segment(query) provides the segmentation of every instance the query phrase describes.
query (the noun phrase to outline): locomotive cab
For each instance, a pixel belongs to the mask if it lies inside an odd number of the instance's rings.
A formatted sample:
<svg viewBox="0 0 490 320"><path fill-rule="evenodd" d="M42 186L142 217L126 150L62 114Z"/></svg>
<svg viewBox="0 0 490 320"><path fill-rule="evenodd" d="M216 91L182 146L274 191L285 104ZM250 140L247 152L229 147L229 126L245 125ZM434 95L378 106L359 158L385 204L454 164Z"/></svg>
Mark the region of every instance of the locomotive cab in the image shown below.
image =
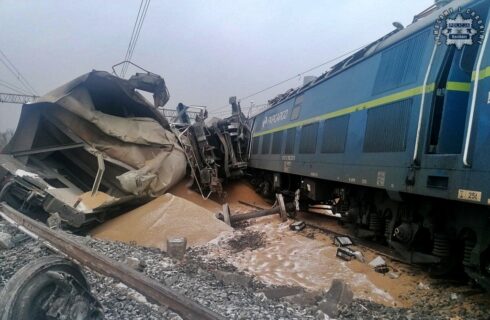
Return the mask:
<svg viewBox="0 0 490 320"><path fill-rule="evenodd" d="M411 25L393 31L337 64L319 77L299 88L287 92L270 101L269 108L253 117L253 131L250 149L249 167L254 171L254 180L265 195L286 189L291 195L299 188L306 203L332 206L334 216L339 213L346 223L354 224L361 235L388 244L411 262L428 264L438 271L452 271L463 268L477 282L490 289L490 147L488 143L490 136L490 83L489 0L454 0L418 16Z"/></svg>

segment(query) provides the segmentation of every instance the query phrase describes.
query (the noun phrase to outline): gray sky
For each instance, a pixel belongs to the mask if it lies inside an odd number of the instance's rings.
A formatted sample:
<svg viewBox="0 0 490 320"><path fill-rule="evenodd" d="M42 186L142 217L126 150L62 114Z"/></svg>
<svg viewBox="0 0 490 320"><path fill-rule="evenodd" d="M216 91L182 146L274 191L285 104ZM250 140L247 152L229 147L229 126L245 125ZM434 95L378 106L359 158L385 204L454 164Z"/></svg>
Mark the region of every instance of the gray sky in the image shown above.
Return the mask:
<svg viewBox="0 0 490 320"><path fill-rule="evenodd" d="M134 62L164 77L171 95L167 108L175 108L178 102L208 106L209 110L223 111L230 95L242 97L255 92L376 39L392 30L392 21L399 21L406 25L412 21L413 16L432 4L433 0L414 0L396 1L392 0L296 1L291 0L169 1L152 0L134 55ZM112 65L123 60L130 38L140 1L98 1L92 0L76 1L0 0L0 48L24 75L38 92L42 94L72 79L93 69L109 71ZM0 103L0 130L16 127L20 110L20 105ZM299 77L285 84L242 102L242 106L249 106L252 99L255 104L262 104L279 93L303 83ZM0 79L19 86L17 80L0 64ZM309 73L318 76L329 67L325 66ZM11 92L8 88L0 87L0 92Z"/></svg>

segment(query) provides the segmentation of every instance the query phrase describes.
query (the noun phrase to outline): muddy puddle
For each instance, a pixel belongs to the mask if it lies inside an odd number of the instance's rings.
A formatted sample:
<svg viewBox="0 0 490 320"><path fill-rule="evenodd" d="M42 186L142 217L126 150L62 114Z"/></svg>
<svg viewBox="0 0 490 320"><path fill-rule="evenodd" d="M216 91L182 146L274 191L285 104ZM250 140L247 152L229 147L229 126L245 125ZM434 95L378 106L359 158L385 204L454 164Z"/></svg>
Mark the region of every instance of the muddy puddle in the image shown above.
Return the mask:
<svg viewBox="0 0 490 320"><path fill-rule="evenodd" d="M215 240L208 246L210 250L210 256L221 256L241 270L254 275L264 282L273 285L301 286L314 291L329 289L332 279L338 278L346 280L352 287L356 297L370 300L388 305L394 305L396 301L391 294L379 288L363 273L352 270L348 265L354 261L346 262L336 258L336 248L330 244L331 240L322 238L318 239L312 239L289 229L291 221L283 223L276 217L266 217L257 220L245 229L249 231L256 231L265 234L265 245L254 250L245 250L229 255L233 250L227 246L232 235L226 234Z"/></svg>
<svg viewBox="0 0 490 320"><path fill-rule="evenodd" d="M396 295L389 292L376 285L366 274L362 264L356 261L345 262L336 258L336 248L329 237L318 233L311 235L311 231L299 233L290 230L289 225L293 220L282 223L278 217L272 216L253 220L245 229L222 233L219 237L213 240L205 246L209 249L210 257L222 257L239 269L255 276L264 282L273 285L281 285L300 286L312 290L324 290L330 287L332 279L337 278L346 280L352 287L356 297L370 300L387 305L400 305ZM213 199L205 200L197 193L188 188L188 183L182 183L174 188L170 192L215 212L221 211L221 201L228 202L233 215L255 210L242 202L265 208L270 208L271 204L256 193L251 185L239 181L229 184L226 188L226 195L224 199ZM261 246L257 247L256 242L243 234L261 234ZM240 240L252 242L240 244Z"/></svg>
<svg viewBox="0 0 490 320"><path fill-rule="evenodd" d="M356 298L364 299L390 306L411 307L434 296L449 295L446 289L433 288L431 280L426 273L414 266L405 265L384 257L391 270L398 274L399 278L394 279L376 272L367 264L379 254L372 250L361 247L353 247L363 253L366 263L362 263L356 260L346 262L335 257L337 248L333 244L332 237L314 228L308 227L299 232L290 230L289 225L293 220L283 222L276 216L255 219L234 230L215 218L215 213L221 210L223 202L228 202L233 215L255 210L240 201L268 209L272 205L260 197L249 184L238 181L226 186L226 196L220 199L213 198L206 200L198 193L190 189L188 181L183 181L171 190L169 194L129 213L106 223L94 231L96 237L156 247L165 250L166 238L174 235L188 237L188 243L192 246L204 246L210 258L222 257L240 270L255 276L261 281L273 285L301 286L310 290L326 290L330 287L332 279L339 278L350 284ZM319 219L321 223L330 226L335 225L339 232L345 231L332 219L313 216L312 220ZM417 288L420 283L431 287L421 290ZM475 295L468 298L473 302L479 295ZM463 295L466 288L461 288L458 294ZM300 215L301 219L309 218Z"/></svg>

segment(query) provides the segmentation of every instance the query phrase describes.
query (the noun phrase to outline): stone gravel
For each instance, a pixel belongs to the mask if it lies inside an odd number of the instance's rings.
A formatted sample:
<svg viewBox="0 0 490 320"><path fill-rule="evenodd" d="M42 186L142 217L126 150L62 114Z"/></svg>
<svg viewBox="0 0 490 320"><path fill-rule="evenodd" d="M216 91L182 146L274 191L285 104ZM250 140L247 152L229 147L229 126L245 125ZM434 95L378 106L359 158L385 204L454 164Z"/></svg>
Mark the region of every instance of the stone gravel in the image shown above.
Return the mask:
<svg viewBox="0 0 490 320"><path fill-rule="evenodd" d="M121 243L97 240L89 237L72 236L75 240L115 260L123 262L129 257L137 259L141 262L142 273L222 315L228 319L330 319L319 308L317 299L307 305L294 304L288 297L279 299L268 299L264 293L268 287L251 277L237 272L236 268L221 260L201 259L207 253L202 249L190 249L183 261L174 261L163 252L155 249L131 246ZM168 308L149 303L145 297L116 280L85 270L86 275L91 285L92 291L104 307L105 319L182 319ZM369 301L355 299L352 304L341 308L338 319L450 319L447 313L431 308L425 308L421 305L410 309L383 306ZM0 219L0 232L10 233L15 244L13 248L6 250L0 250L0 290L4 287L9 278L23 266L35 259L52 253L40 243L25 237ZM486 314L475 312L456 319L487 319Z"/></svg>

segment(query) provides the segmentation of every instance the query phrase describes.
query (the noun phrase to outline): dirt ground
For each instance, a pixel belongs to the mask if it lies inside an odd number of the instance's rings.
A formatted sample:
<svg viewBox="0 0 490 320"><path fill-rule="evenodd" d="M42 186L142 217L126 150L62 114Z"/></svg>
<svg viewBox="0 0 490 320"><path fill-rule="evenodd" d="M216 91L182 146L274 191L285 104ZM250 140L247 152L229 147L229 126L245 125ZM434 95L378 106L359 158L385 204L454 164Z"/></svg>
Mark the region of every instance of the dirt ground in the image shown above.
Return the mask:
<svg viewBox="0 0 490 320"><path fill-rule="evenodd" d="M225 196L221 198L204 199L201 195L189 188L190 183L187 179L170 190L171 195L167 194L142 207L103 224L92 232L95 237L138 244L165 250L166 236L186 236L190 246L203 248L209 259L222 259L242 271L256 277L265 284L283 286L299 286L314 292L329 290L333 278L344 279L351 286L356 298L363 299L389 306L418 308L420 304L433 304L434 308L444 308L469 309L476 308L490 310L490 296L470 286L432 279L420 267L407 265L382 256L395 276L382 275L367 264L381 253L356 244L351 248L361 252L365 259L364 263L357 260L344 261L336 257L337 248L333 243L333 234L328 234L318 228L309 226L298 232L290 230L289 226L294 220L282 222L277 215L245 221L234 230L215 218L215 214L221 211L223 202L229 204L232 215L257 210L242 202L264 208L271 208L271 203L260 197L248 183L243 181L235 181L225 186ZM330 228L339 233L345 234L349 231L338 225L334 218L313 214L300 213L297 217L311 225ZM172 200L179 199L179 205L172 204ZM151 208L148 216L146 206Z"/></svg>
<svg viewBox="0 0 490 320"><path fill-rule="evenodd" d="M246 225L230 233L224 233L207 245L210 256L224 258L240 270L254 275L264 282L274 285L302 286L312 291L329 289L332 279L339 278L346 280L352 287L356 297L390 306L411 307L432 300L436 308L441 307L435 296L445 301L458 299L457 307L451 304L452 308L465 308L470 309L477 305L490 308L490 295L470 286L455 283L447 285L447 281L431 279L427 273L418 267L397 262L383 256L391 271L400 276L395 279L376 272L367 263L379 255L379 253L361 246L352 247L362 252L366 263L355 260L347 262L336 258L336 248L333 242L333 235L328 235L318 229L308 227L299 232L291 231L288 225L294 221L281 222L277 216L270 216L249 221ZM225 187L227 194L224 200L229 203L232 213L238 214L250 211L255 209L238 202L239 200L268 209L271 204L259 196L247 182L234 182ZM187 188L186 184L182 183L170 192L218 213L221 209L220 199L205 200L197 193ZM300 216L304 220L320 223L333 228L340 233L346 233L347 230L338 225L334 219L318 215ZM239 245L240 241L251 242Z"/></svg>
<svg viewBox="0 0 490 320"><path fill-rule="evenodd" d="M174 237L185 237L187 241L187 245L191 247L203 245L215 238L221 233L232 232L232 228L216 218L214 213L183 198L170 194L165 194L144 205L104 223L92 230L91 235L96 238L106 240L120 241L125 243L157 248L166 252L167 239Z"/></svg>

